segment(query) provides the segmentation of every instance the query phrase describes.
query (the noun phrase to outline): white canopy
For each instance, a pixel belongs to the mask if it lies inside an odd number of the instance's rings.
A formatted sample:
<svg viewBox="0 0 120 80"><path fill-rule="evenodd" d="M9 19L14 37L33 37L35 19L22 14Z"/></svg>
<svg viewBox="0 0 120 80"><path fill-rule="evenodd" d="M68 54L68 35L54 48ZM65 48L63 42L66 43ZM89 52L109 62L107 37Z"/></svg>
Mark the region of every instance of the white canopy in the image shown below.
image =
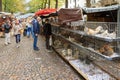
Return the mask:
<svg viewBox="0 0 120 80"><path fill-rule="evenodd" d="M84 7L83 10L87 13L102 12L105 11L117 10L120 6L120 5L114 5L110 6L103 7L95 8L88 8Z"/></svg>
<svg viewBox="0 0 120 80"><path fill-rule="evenodd" d="M7 12L0 12L0 14L9 15L11 15L11 13Z"/></svg>
<svg viewBox="0 0 120 80"><path fill-rule="evenodd" d="M16 18L21 19L22 18L26 18L34 15L34 13L28 13L26 14L17 16Z"/></svg>

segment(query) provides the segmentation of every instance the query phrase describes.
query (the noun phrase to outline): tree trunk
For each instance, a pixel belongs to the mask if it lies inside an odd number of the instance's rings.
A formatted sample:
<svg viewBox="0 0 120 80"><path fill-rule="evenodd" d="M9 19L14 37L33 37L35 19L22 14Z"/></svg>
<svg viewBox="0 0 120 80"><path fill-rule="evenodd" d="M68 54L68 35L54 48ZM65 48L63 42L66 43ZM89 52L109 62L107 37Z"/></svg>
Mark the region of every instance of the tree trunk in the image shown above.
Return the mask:
<svg viewBox="0 0 120 80"><path fill-rule="evenodd" d="M68 8L68 0L65 0L65 8Z"/></svg>
<svg viewBox="0 0 120 80"><path fill-rule="evenodd" d="M58 0L54 0L56 1L55 7L57 10L58 6Z"/></svg>
<svg viewBox="0 0 120 80"><path fill-rule="evenodd" d="M48 0L48 8L50 8L50 2L51 4L50 0Z"/></svg>
<svg viewBox="0 0 120 80"><path fill-rule="evenodd" d="M86 0L86 5L87 7L91 7L91 0Z"/></svg>
<svg viewBox="0 0 120 80"><path fill-rule="evenodd" d="M4 9L4 11L7 11L7 1L5 0Z"/></svg>
<svg viewBox="0 0 120 80"><path fill-rule="evenodd" d="M45 5L47 4L47 0L45 0L44 5L44 10L47 6Z"/></svg>
<svg viewBox="0 0 120 80"><path fill-rule="evenodd" d="M2 11L2 0L0 0L0 11Z"/></svg>
<svg viewBox="0 0 120 80"><path fill-rule="evenodd" d="M76 3L77 5L76 0L75 1L75 9L77 7L76 5Z"/></svg>

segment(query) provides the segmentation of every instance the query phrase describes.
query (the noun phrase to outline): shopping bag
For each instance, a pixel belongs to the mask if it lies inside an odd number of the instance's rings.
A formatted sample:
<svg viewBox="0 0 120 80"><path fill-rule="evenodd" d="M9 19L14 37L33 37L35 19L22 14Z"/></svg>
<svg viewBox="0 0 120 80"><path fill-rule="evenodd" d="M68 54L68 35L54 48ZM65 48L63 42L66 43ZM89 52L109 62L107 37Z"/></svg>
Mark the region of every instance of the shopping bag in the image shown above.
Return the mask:
<svg viewBox="0 0 120 80"><path fill-rule="evenodd" d="M49 43L50 46L52 46L52 36L50 36Z"/></svg>
<svg viewBox="0 0 120 80"><path fill-rule="evenodd" d="M22 29L19 30L20 34L23 34L24 30Z"/></svg>

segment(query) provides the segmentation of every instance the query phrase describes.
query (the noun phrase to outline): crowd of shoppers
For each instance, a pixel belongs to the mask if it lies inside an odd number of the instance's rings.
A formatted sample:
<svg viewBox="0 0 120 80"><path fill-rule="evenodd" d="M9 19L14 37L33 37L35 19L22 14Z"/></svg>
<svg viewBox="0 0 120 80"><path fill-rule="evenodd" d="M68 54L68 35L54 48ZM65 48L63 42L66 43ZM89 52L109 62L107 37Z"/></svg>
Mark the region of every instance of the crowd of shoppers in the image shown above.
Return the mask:
<svg viewBox="0 0 120 80"><path fill-rule="evenodd" d="M16 43L16 47L19 48L20 46L21 36L24 35L22 36L27 36L28 38L32 37L33 39L33 50L38 51L39 51L38 38L38 37L41 32L43 36L44 34L45 40L45 46L48 51L52 50L51 49L50 44L49 42L52 34L50 21L49 19L45 19L45 21L43 25L42 22L41 18L37 16L32 16L34 17L28 17L30 18L20 20L18 19L13 19L12 21L8 20L6 20L2 26L3 30L5 34L5 45L7 45L11 43L10 39L11 33L12 32L15 38Z"/></svg>

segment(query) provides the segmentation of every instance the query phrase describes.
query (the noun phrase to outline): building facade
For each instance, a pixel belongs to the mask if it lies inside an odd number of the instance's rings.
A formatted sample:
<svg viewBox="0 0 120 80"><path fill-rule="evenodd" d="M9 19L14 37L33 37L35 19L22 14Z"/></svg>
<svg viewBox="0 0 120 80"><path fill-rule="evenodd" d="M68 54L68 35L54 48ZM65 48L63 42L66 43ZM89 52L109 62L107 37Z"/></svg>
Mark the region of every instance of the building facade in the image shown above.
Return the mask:
<svg viewBox="0 0 120 80"><path fill-rule="evenodd" d="M68 8L73 8L84 7L86 2L85 0L68 0ZM76 1L76 2L75 3L75 1Z"/></svg>
<svg viewBox="0 0 120 80"><path fill-rule="evenodd" d="M120 4L120 0L68 0L68 8L72 8L85 7L93 7L91 8L98 7L102 7L109 6L113 5Z"/></svg>
<svg viewBox="0 0 120 80"><path fill-rule="evenodd" d="M102 7L109 6L113 5L120 4L120 0L100 0L96 1L96 2L91 4L91 7ZM94 0L90 0L93 2L94 2Z"/></svg>

